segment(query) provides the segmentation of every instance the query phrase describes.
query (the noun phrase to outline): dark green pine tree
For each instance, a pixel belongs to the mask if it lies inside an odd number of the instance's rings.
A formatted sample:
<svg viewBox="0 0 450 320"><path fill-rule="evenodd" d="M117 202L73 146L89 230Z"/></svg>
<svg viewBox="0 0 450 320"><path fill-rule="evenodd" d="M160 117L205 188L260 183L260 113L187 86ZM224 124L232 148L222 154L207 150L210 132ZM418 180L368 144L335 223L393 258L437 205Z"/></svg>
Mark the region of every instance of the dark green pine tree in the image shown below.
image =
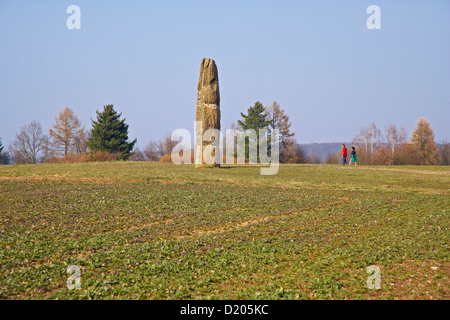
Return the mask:
<svg viewBox="0 0 450 320"><path fill-rule="evenodd" d="M257 137L257 141L252 141L248 138L246 138L245 154L248 159L249 155L249 146L251 146L257 150L258 154L257 160L259 163L259 129L267 129L270 123L265 112L264 107L261 102L257 101L253 107L248 108L247 114L241 113L242 120L238 120L239 129L245 130L252 129L256 130Z"/></svg>
<svg viewBox="0 0 450 320"><path fill-rule="evenodd" d="M87 145L91 151L103 151L113 153L117 153L121 155L122 159L126 160L131 154L133 148L137 140L135 139L131 142L127 142L128 138L128 124L125 123L125 118L120 121L121 114L114 110L113 105L105 105L103 111L103 112L96 111L97 115L97 121L92 120L91 138L88 139Z"/></svg>
<svg viewBox="0 0 450 320"><path fill-rule="evenodd" d="M9 159L6 153L5 151L5 155L3 152L4 146L3 146L1 138L0 139L0 165L7 164L9 163Z"/></svg>

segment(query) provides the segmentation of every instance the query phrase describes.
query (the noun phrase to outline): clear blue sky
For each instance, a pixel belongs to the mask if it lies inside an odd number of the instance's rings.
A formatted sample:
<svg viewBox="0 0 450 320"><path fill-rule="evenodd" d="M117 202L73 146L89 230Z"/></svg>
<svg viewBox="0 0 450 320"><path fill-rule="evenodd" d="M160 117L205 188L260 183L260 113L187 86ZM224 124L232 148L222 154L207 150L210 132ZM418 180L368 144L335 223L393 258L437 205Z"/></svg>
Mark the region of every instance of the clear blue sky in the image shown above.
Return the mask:
<svg viewBox="0 0 450 320"><path fill-rule="evenodd" d="M196 103L196 89L201 59L205 57L214 58L218 67L221 98L222 128L226 129L257 100L265 104L277 100L291 117L292 127L300 143L350 141L365 126L374 121L382 130L390 123L406 128L409 134L420 115L429 118L437 141L450 139L450 0L404 1L357 0L353 1L214 1L0 1L0 137L7 146L22 126L35 119L41 122L47 133L59 110L67 105L72 108L88 129L96 111L106 104L113 104L130 125L130 139L137 138L141 148L151 139L157 139L177 128L186 128L193 132ZM66 8L73 3L81 8L81 30L68 30L66 26ZM366 7L376 3L381 9L381 30L368 30Z"/></svg>

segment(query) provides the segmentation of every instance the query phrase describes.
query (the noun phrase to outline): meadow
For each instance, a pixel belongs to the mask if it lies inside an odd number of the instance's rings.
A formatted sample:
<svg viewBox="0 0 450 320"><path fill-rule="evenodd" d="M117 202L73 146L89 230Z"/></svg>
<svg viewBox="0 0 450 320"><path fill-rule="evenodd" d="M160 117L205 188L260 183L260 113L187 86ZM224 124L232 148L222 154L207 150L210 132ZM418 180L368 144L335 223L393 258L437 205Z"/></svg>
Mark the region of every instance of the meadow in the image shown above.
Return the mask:
<svg viewBox="0 0 450 320"><path fill-rule="evenodd" d="M275 176L261 176L258 166L231 166L197 169L190 165L178 166L168 163L118 161L99 163L51 164L0 166L0 299L443 299L450 299L449 229L450 225L450 168L435 166L367 166L351 167L339 165L282 165ZM69 289L66 285L69 265L79 266L81 273L81 289ZM367 267L374 265L380 267L381 289L369 289Z"/></svg>

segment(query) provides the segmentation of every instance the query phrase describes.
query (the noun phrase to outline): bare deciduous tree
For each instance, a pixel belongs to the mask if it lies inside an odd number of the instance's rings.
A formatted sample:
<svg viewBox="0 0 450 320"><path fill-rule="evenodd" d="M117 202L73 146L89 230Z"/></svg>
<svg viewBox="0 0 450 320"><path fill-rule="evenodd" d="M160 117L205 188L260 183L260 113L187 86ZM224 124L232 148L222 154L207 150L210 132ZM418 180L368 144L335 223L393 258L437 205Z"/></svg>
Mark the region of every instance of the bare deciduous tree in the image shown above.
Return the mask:
<svg viewBox="0 0 450 320"><path fill-rule="evenodd" d="M296 142L295 142L289 147L288 152L288 158L286 162L287 163L308 163L309 158L308 154L302 146Z"/></svg>
<svg viewBox="0 0 450 320"><path fill-rule="evenodd" d="M437 152L439 161L441 165L449 165L450 163L450 145L448 142L444 141L445 142L442 142L438 148Z"/></svg>
<svg viewBox="0 0 450 320"><path fill-rule="evenodd" d="M159 159L163 156L167 154L171 154L173 147L179 142L173 141L171 140L171 136L170 134L166 134L166 136L160 140L159 141L155 141L151 140L146 146L143 151L148 160L153 161L159 161Z"/></svg>
<svg viewBox="0 0 450 320"><path fill-rule="evenodd" d="M151 161L158 161L162 155L160 151L160 146L159 142L155 141L152 140L146 145L143 152L150 162Z"/></svg>
<svg viewBox="0 0 450 320"><path fill-rule="evenodd" d="M270 121L270 127L273 129L278 129L280 134L279 141L280 142L279 149L279 159L281 163L289 162L290 157L295 157L296 147L296 143L294 137L295 133L291 132L290 128L291 126L290 118L289 117L276 101L273 101L271 105L265 107L265 111L267 120Z"/></svg>
<svg viewBox="0 0 450 320"><path fill-rule="evenodd" d="M37 121L33 121L28 125L23 127L9 147L9 150L12 156L14 163L25 164L33 164L45 161L48 153L48 137L43 132L41 124Z"/></svg>
<svg viewBox="0 0 450 320"><path fill-rule="evenodd" d="M130 161L146 161L146 157L144 153L140 148L139 146L138 146L134 148L134 150L129 158Z"/></svg>
<svg viewBox="0 0 450 320"><path fill-rule="evenodd" d="M391 153L391 164L395 164L395 151L398 146L405 143L406 141L406 131L403 127L399 132L396 127L396 126L391 124L386 130L386 135L387 141L389 145Z"/></svg>
<svg viewBox="0 0 450 320"><path fill-rule="evenodd" d="M79 130L77 135L75 136L74 141L74 148L76 155L78 155L83 154L88 152L87 142L91 135L91 133L89 130L85 131L83 130Z"/></svg>
<svg viewBox="0 0 450 320"><path fill-rule="evenodd" d="M324 162L326 164L342 164L342 153L339 149L339 151L333 152L329 154Z"/></svg>
<svg viewBox="0 0 450 320"><path fill-rule="evenodd" d="M358 147L359 152L358 156L362 163L373 164L373 159L374 155L378 149L383 140L381 132L373 122L367 126L361 129L359 135L354 138L352 143Z"/></svg>
<svg viewBox="0 0 450 320"><path fill-rule="evenodd" d="M68 153L72 151L76 154L84 149L86 151L85 140L85 132L78 118L70 108L65 106L58 114L55 118L55 122L49 131L49 135L51 139L53 148L59 152L63 151L65 157L67 157Z"/></svg>

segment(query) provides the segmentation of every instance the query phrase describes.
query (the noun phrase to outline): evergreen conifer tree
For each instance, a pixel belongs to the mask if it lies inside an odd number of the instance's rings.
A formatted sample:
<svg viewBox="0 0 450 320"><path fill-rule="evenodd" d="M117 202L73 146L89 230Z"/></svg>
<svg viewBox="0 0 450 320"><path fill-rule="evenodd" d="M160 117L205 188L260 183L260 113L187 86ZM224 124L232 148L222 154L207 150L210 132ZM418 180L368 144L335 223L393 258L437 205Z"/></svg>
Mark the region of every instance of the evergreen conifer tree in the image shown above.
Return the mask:
<svg viewBox="0 0 450 320"><path fill-rule="evenodd" d="M121 114L114 110L113 105L105 105L103 111L103 112L96 111L97 115L97 121L92 120L91 138L88 140L87 145L91 151L103 151L113 153L117 153L121 155L122 159L126 160L131 154L133 148L137 140L135 138L132 142L128 142L128 124L125 123L125 118L120 121Z"/></svg>
<svg viewBox="0 0 450 320"><path fill-rule="evenodd" d="M267 118L267 113L266 115L265 109L261 102L257 101L253 107L248 108L247 114L241 113L242 120L238 120L239 129L243 130L254 129L256 132L256 141L252 141L248 138L246 138L245 153L246 158L249 158L249 148L255 148L258 155L257 161L259 162L259 129L268 129L270 122Z"/></svg>

